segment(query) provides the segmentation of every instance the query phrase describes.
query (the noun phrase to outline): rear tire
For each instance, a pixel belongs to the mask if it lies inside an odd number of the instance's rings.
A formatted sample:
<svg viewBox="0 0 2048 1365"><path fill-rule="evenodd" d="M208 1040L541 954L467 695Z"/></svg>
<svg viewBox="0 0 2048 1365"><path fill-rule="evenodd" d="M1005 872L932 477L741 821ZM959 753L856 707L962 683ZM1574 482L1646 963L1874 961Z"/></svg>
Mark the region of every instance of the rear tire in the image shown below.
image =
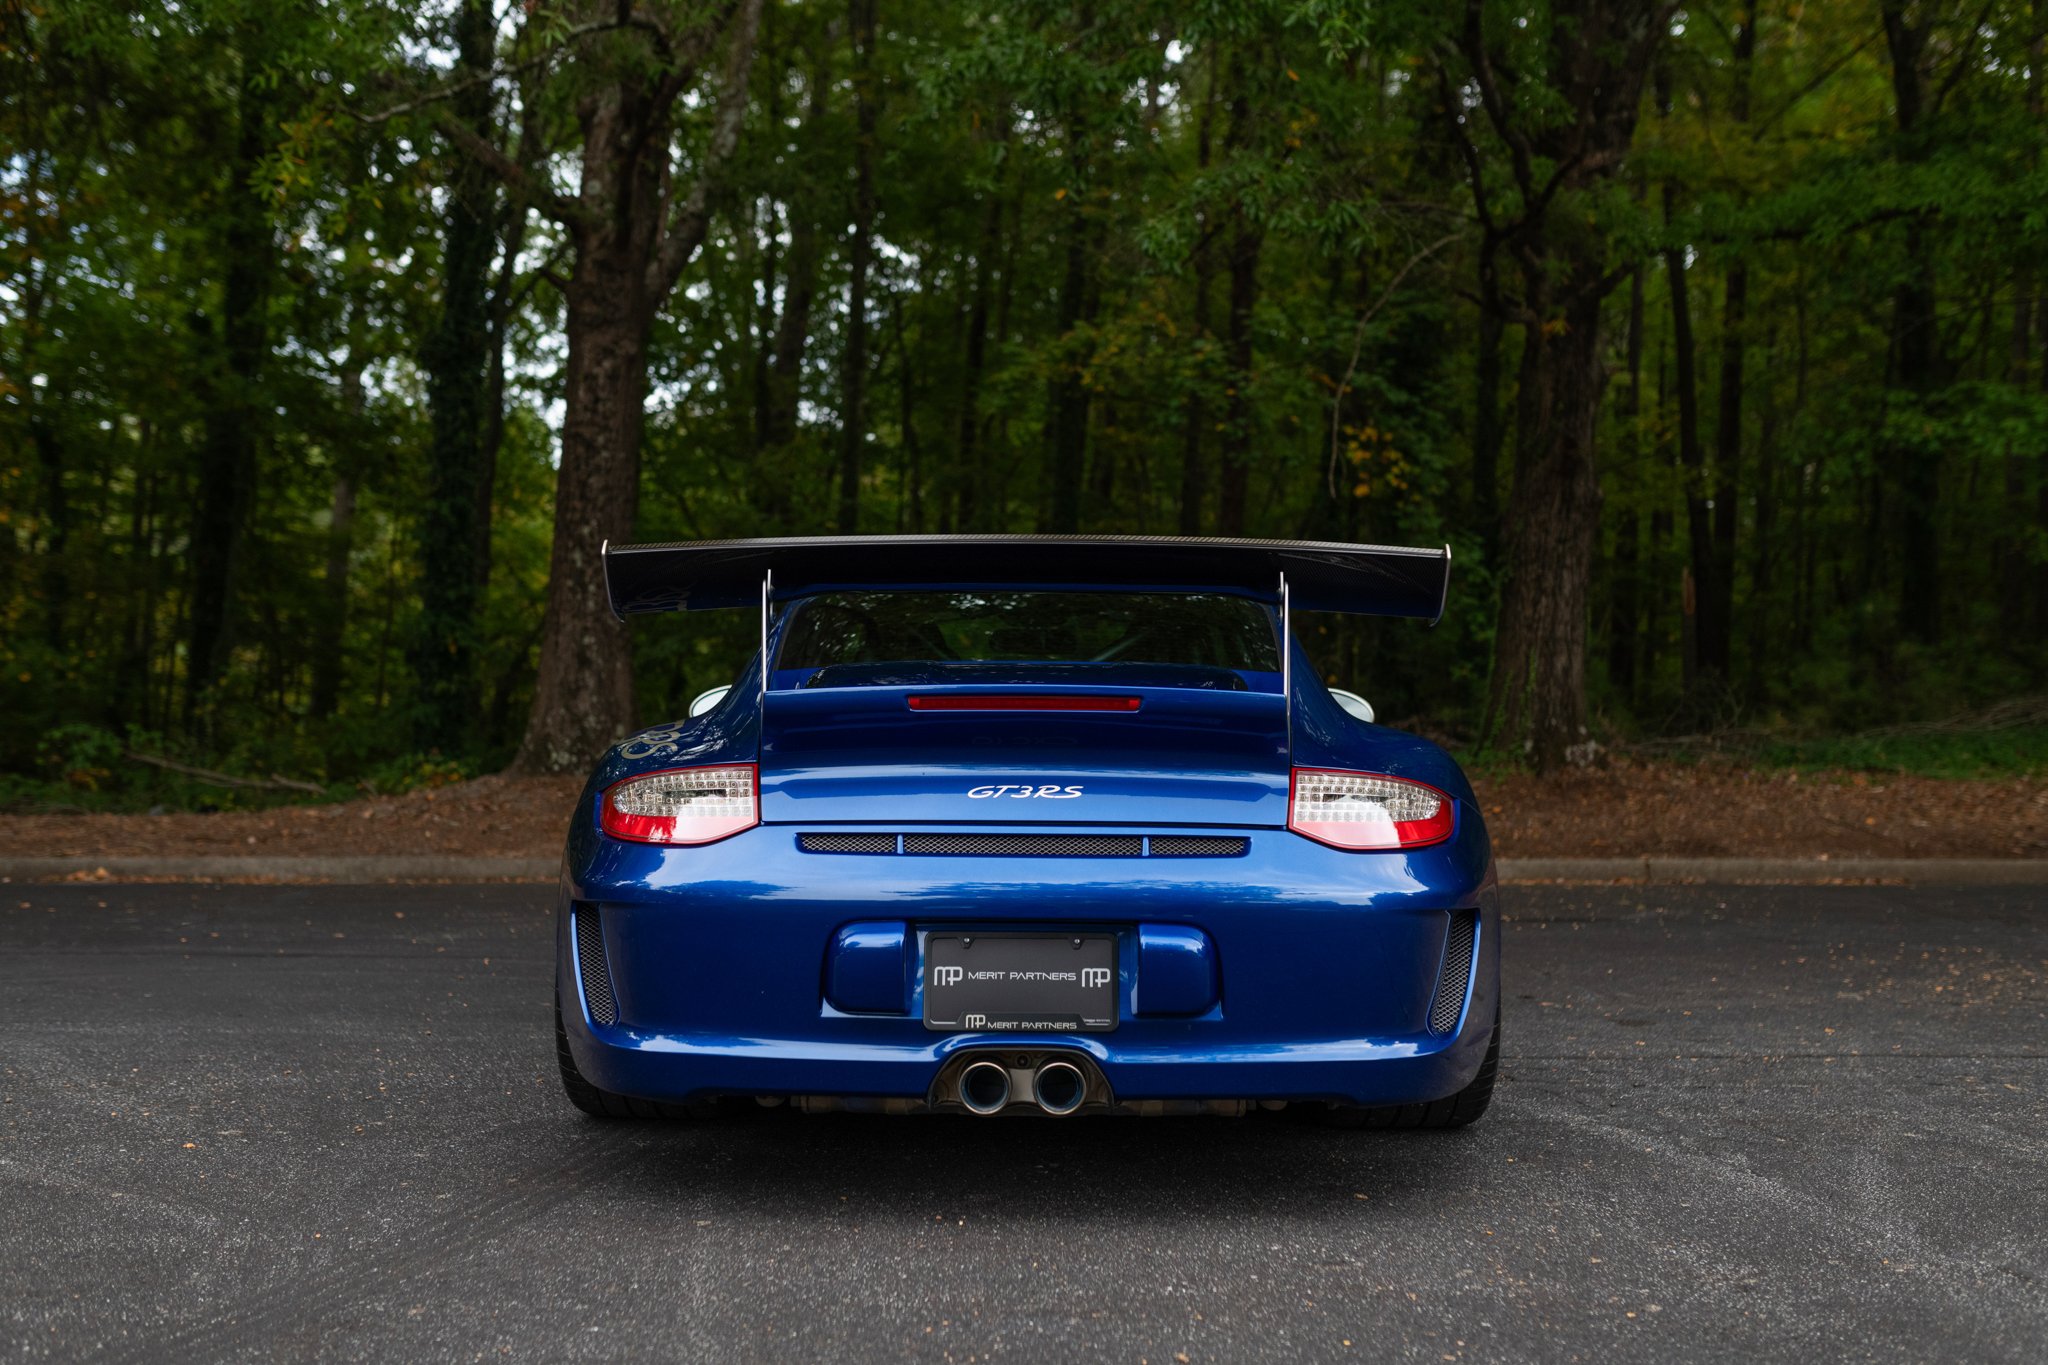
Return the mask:
<svg viewBox="0 0 2048 1365"><path fill-rule="evenodd" d="M1498 1009L1489 1044L1479 1071L1465 1088L1450 1096L1431 1102L1391 1106L1356 1106L1330 1103L1324 1118L1329 1126L1347 1129L1415 1129L1444 1130L1460 1128L1478 1120L1489 1107L1497 1078L1501 1031Z"/></svg>
<svg viewBox="0 0 2048 1365"><path fill-rule="evenodd" d="M569 1047L558 995L554 1007L554 1026L557 1061L564 1090L571 1103L584 1113L602 1119L680 1119L698 1116L697 1107L634 1098L613 1093L596 1086L580 1073Z"/></svg>

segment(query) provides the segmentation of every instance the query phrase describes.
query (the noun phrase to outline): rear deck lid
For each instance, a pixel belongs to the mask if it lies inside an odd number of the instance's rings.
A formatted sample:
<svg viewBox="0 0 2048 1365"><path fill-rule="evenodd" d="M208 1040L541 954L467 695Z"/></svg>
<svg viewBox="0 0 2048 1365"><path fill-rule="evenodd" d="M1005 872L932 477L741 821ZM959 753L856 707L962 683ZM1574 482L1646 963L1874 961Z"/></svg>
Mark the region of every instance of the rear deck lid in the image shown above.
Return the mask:
<svg viewBox="0 0 2048 1365"><path fill-rule="evenodd" d="M1289 771L1285 700L1280 694L1220 685L1160 686L1134 680L1104 686L1040 681L1011 669L1011 682L934 684L910 677L888 683L770 691L764 699L760 760L763 823L834 825L988 824L1285 826Z"/></svg>

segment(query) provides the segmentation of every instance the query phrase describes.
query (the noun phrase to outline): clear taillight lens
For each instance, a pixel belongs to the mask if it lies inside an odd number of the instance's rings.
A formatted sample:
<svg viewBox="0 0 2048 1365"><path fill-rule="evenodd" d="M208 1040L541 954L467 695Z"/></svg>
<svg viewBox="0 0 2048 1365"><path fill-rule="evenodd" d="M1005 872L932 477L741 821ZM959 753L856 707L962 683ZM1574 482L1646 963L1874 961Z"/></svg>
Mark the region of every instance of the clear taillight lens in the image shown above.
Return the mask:
<svg viewBox="0 0 2048 1365"><path fill-rule="evenodd" d="M1288 828L1305 836L1339 848L1357 850L1413 848L1437 843L1449 838L1454 828L1453 801L1447 794L1425 784L1378 774L1297 768L1293 772Z"/></svg>
<svg viewBox="0 0 2048 1365"><path fill-rule="evenodd" d="M624 780L606 790L600 811L603 832L620 839L659 844L692 845L709 843L746 830L758 823L757 770L754 764L669 770Z"/></svg>

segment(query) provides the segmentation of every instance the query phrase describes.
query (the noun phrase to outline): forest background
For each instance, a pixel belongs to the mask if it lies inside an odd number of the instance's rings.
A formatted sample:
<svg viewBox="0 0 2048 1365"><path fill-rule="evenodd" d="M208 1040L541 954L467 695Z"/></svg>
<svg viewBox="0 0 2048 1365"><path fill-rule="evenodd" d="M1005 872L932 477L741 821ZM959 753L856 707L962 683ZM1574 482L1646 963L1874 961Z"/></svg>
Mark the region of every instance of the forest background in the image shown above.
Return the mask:
<svg viewBox="0 0 2048 1365"><path fill-rule="evenodd" d="M1472 3L627 0L599 3L0 0L0 805L210 803L583 766L608 739L734 677L757 629L746 613L610 620L594 566L601 541L948 531L1190 533L1452 545L1453 601L1437 628L1335 617L1304 624L1326 674L1483 762L1552 767L1718 735L1799 752L1973 713L1992 727L1931 762L2036 772L2048 757L2048 192L2043 76L2048 0ZM164 762L259 784L226 788Z"/></svg>

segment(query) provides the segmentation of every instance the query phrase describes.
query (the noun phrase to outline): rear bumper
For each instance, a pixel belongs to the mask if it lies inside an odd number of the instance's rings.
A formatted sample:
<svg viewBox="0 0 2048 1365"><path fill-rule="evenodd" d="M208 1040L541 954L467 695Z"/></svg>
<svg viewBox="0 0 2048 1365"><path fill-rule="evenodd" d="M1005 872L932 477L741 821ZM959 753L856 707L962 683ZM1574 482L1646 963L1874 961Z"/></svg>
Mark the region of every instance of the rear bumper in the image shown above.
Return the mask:
<svg viewBox="0 0 2048 1365"><path fill-rule="evenodd" d="M926 1099L945 1064L966 1049L1086 1053L1121 1104L1160 1100L1331 1100L1365 1105L1436 1100L1464 1088L1481 1065L1499 1002L1498 911L1483 831L1475 826L1441 847L1403 854L1345 854L1273 828L1201 831L1249 836L1245 857L1208 859L869 857L802 853L794 826L764 826L703 849L657 849L584 835L572 839L557 928L559 1004L577 1065L594 1084L623 1095L677 1101L727 1094ZM1114 1033L1017 1036L928 1032L922 1022L917 931L937 927L1111 930L1135 945L1141 924L1197 931L1215 945L1218 991L1200 1014L1149 1016L1137 952L1120 954L1122 1019ZM844 926L881 920L908 925L907 993L900 1012L849 1014L827 1000L828 953ZM1456 1024L1441 1034L1429 1028L1450 925L1459 910L1477 914L1477 941ZM601 927L603 985L613 993L609 1022L593 1020L570 917L580 908Z"/></svg>
<svg viewBox="0 0 2048 1365"><path fill-rule="evenodd" d="M1469 1085L1482 1061L1493 1020L1490 988L1483 1013L1468 1013L1461 1035L1424 1044L1410 1040L1363 1040L1277 1049L1250 1043L1182 1051L1067 1039L1030 1043L1032 1052L1084 1051L1095 1060L1119 1104L1154 1100L1322 1100L1364 1105L1408 1104L1443 1098ZM927 1099L943 1064L963 1048L1018 1050L1016 1040L952 1038L922 1046L905 1043L849 1043L829 1046L805 1039L735 1039L706 1036L650 1035L592 1025L570 1025L572 1052L585 1076L606 1090L642 1098L679 1101L724 1095L815 1096Z"/></svg>

